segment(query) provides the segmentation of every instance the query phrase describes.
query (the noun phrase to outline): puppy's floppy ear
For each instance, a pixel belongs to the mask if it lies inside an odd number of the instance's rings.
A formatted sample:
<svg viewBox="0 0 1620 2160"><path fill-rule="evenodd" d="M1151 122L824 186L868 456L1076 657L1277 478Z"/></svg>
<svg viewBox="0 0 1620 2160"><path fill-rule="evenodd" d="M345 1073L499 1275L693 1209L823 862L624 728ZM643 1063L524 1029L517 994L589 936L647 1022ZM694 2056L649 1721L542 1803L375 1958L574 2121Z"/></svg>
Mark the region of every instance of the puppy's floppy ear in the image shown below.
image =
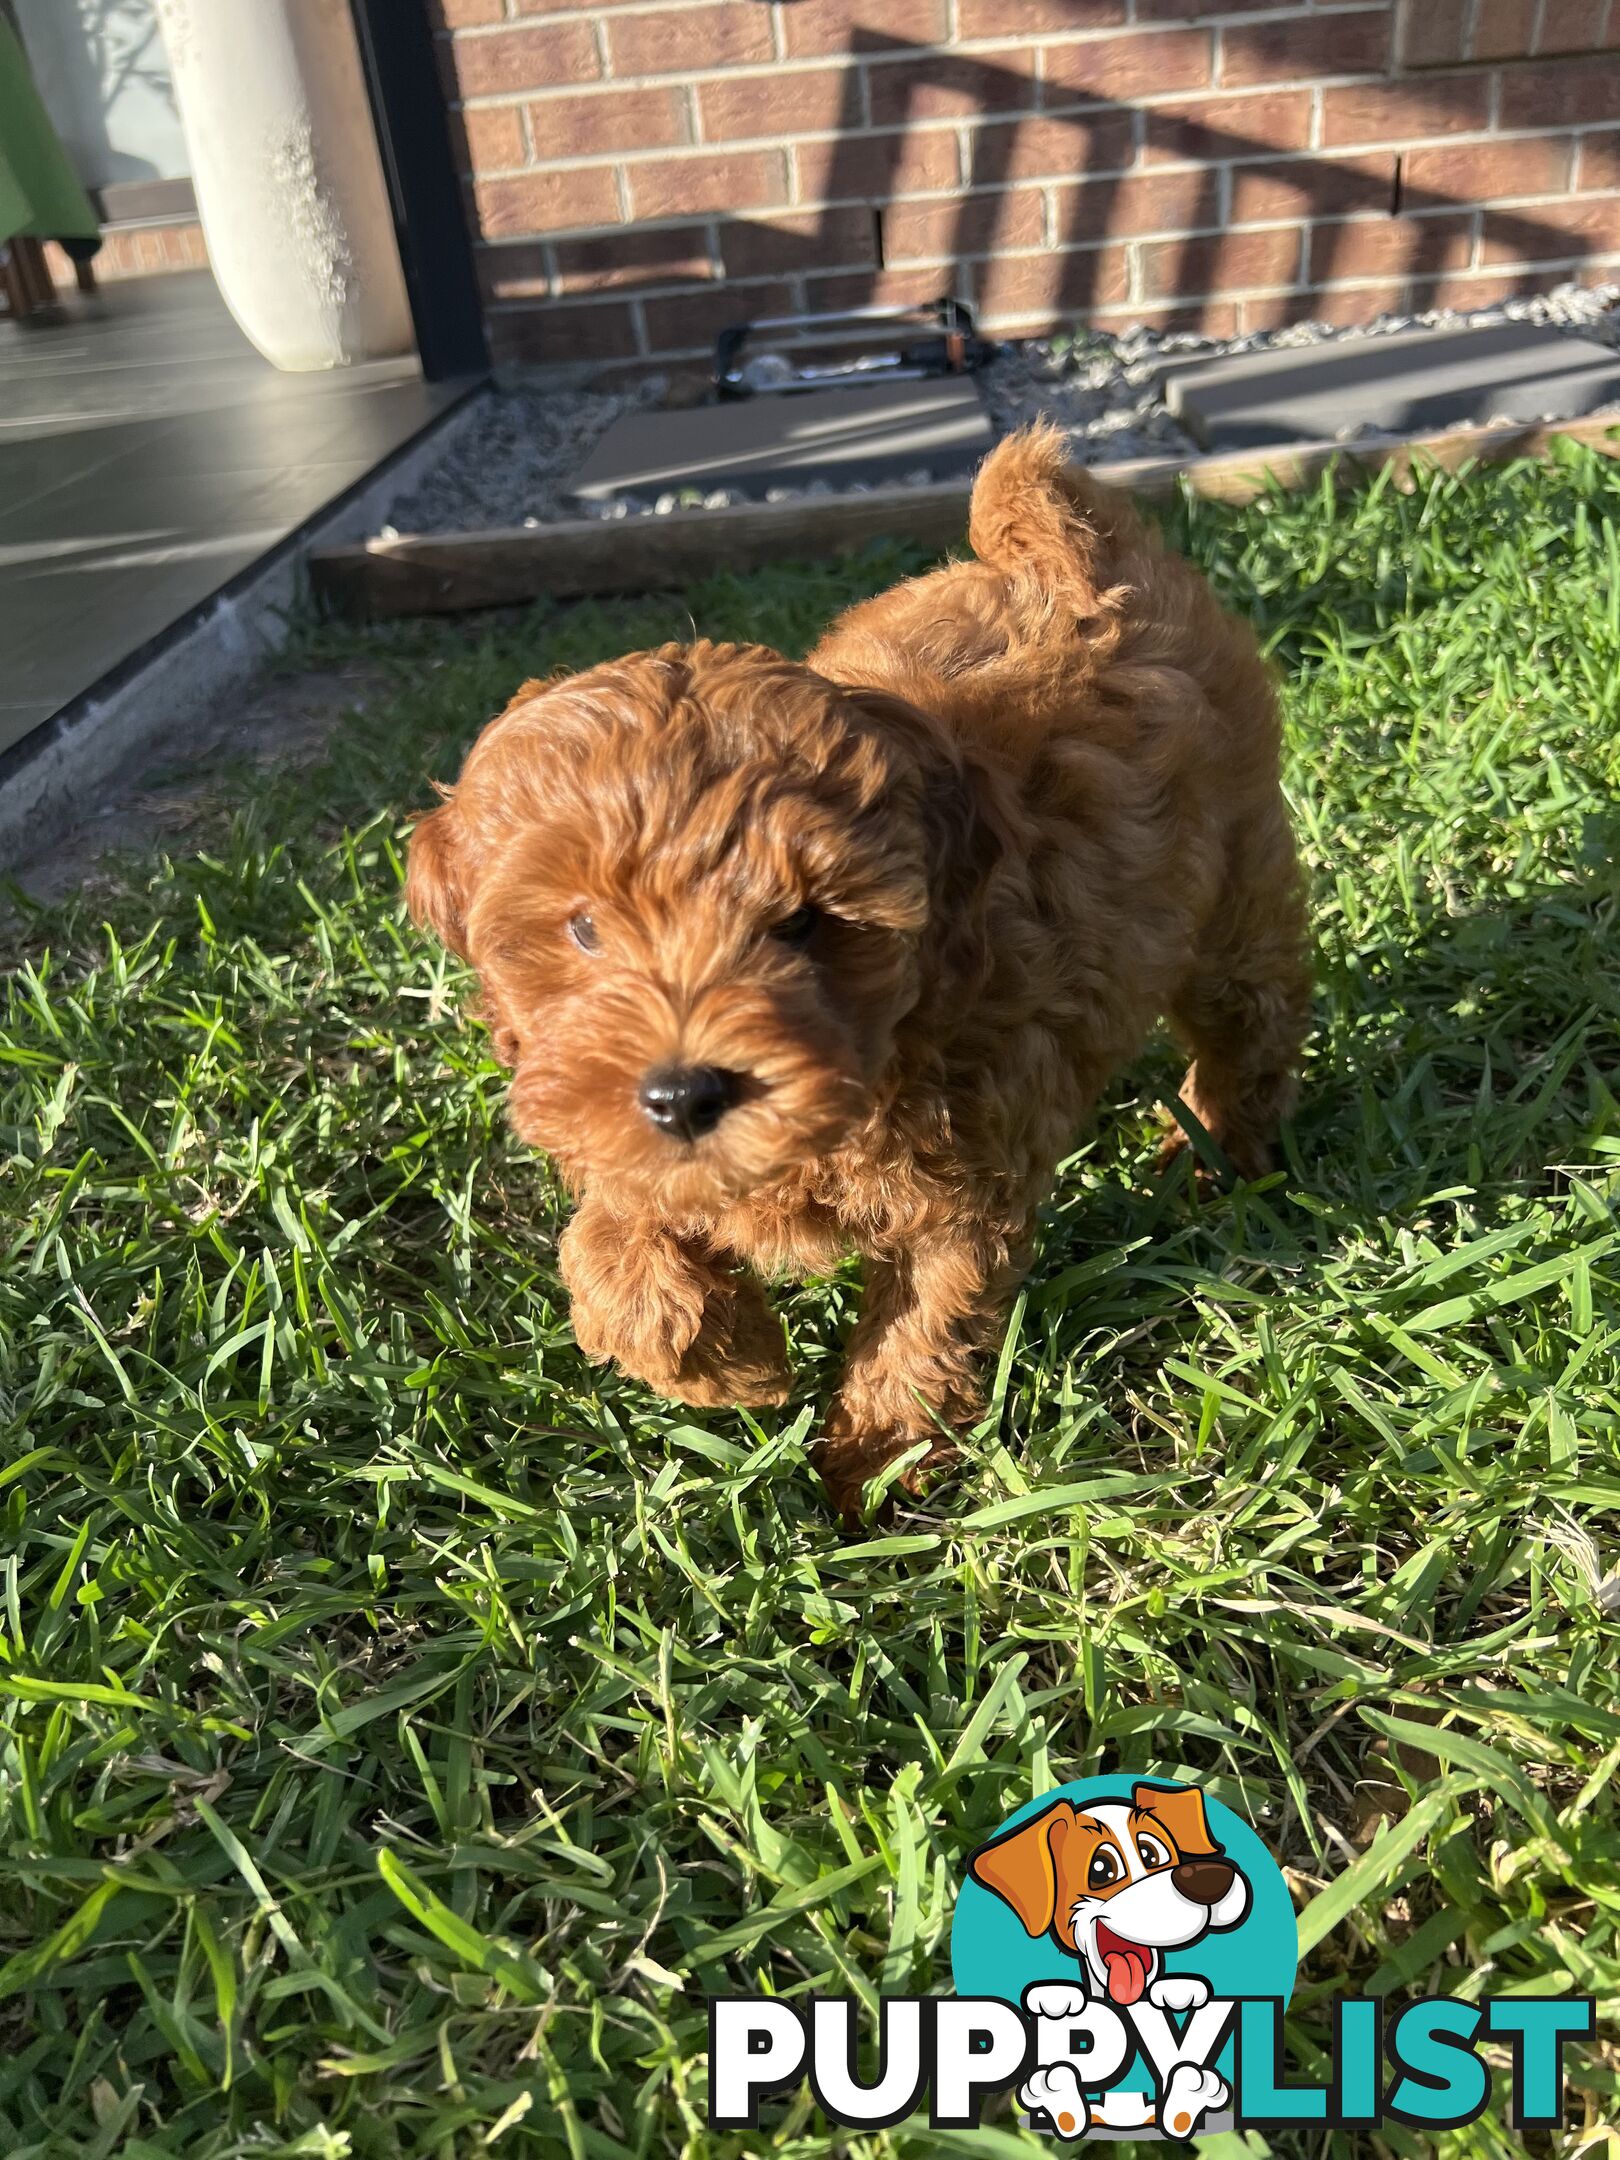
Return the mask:
<svg viewBox="0 0 1620 2160"><path fill-rule="evenodd" d="M1049 1932L1058 1909L1062 1845L1075 1824L1075 1809L1064 1800L1008 1834L979 1849L971 1858L968 1873L1011 1907L1031 1938Z"/></svg>
<svg viewBox="0 0 1620 2160"><path fill-rule="evenodd" d="M432 929L445 945L466 960L466 895L461 861L463 842L454 802L448 797L438 808L417 818L410 834L405 899L409 915L418 925Z"/></svg>
<svg viewBox="0 0 1620 2160"><path fill-rule="evenodd" d="M923 813L929 828L935 872L934 906L953 913L966 905L1005 851L997 789L990 774L960 748L925 711L890 691L860 688L847 693L867 717L905 744L919 772Z"/></svg>
<svg viewBox="0 0 1620 2160"><path fill-rule="evenodd" d="M1003 832L992 811L995 788L990 775L972 759L965 759L960 767L938 781L930 792L929 807L937 843L939 872L935 901L936 907L951 910L967 907L984 885L1005 851Z"/></svg>
<svg viewBox="0 0 1620 2160"><path fill-rule="evenodd" d="M1170 1835L1183 1858L1214 1855L1223 1851L1211 1834L1202 1793L1195 1788L1174 1789L1138 1783L1133 1789L1132 1803L1135 1810L1149 1812Z"/></svg>

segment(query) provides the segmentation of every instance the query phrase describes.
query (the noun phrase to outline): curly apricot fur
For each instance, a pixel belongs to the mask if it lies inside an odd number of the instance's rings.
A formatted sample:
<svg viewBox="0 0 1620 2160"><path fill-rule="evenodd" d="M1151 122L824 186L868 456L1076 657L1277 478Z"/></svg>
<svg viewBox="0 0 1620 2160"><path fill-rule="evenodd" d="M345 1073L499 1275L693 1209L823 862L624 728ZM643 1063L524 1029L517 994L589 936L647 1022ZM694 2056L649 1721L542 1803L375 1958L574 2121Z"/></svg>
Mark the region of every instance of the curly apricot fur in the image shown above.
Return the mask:
<svg viewBox="0 0 1620 2160"><path fill-rule="evenodd" d="M784 1343L758 1278L864 1258L866 1295L817 1456L833 1503L853 1516L865 1481L919 1442L937 1464L981 1407L978 1372L1031 1255L1035 1211L1101 1089L1164 1015L1193 1055L1183 1097L1241 1175L1259 1175L1290 1096L1310 1000L1301 887L1279 779L1276 698L1252 637L1120 498L1064 464L1058 433L1038 428L1003 443L983 465L972 499L972 561L950 565L849 610L801 666L757 646L674 645L521 691L475 743L454 792L414 828L408 904L477 969L496 1052L513 1070L511 1113L519 1135L548 1150L581 1204L559 1252L581 1345L672 1397L705 1405L780 1401L790 1385ZM717 1066L735 1078L736 1106L695 1143L672 1140L638 1106L642 1077L668 1064ZM807 905L818 911L808 946L772 936ZM569 933L588 914L594 951Z"/></svg>

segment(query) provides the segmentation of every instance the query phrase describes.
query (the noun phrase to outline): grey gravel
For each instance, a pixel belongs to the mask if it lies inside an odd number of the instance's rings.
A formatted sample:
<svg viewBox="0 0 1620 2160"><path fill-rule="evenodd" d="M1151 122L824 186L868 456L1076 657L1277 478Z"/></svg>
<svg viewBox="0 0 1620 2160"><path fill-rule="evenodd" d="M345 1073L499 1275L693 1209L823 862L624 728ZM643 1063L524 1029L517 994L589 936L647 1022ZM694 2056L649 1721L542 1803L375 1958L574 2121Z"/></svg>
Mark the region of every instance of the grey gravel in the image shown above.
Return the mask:
<svg viewBox="0 0 1620 2160"><path fill-rule="evenodd" d="M1089 464L1204 453L1162 403L1158 370L1171 357L1203 357L1380 336L1419 326L1457 328L1523 320L1567 328L1620 349L1620 286L1566 286L1478 310L1385 315L1370 325L1347 328L1308 324L1226 340L1134 330L1118 336L1087 332L1006 346L977 378L998 435L1045 416L1066 429L1075 461ZM483 416L463 431L438 465L392 505L384 532L452 532L556 522L583 514L567 493L568 482L605 431L620 414L665 403L670 385L660 374L611 390L509 389L489 396ZM692 489L587 506L584 514L608 518L667 513L682 507L721 508L744 497L724 488L704 492ZM765 499L775 502L832 492L826 481L805 488L771 487ZM923 469L906 475L903 485L927 485L933 476Z"/></svg>
<svg viewBox="0 0 1620 2160"><path fill-rule="evenodd" d="M1085 333L1075 338L1031 341L1008 347L980 373L979 384L999 436L1041 417L1066 428L1075 462L1090 464L1155 457L1199 454L1195 441L1164 406L1156 366L1174 351L1218 350L1213 341L1156 339L1140 359L1129 357L1122 339Z"/></svg>
<svg viewBox="0 0 1620 2160"><path fill-rule="evenodd" d="M1343 328L1316 323L1222 340L1133 330L1117 338L1082 334L1074 340L1034 341L1009 349L979 377L994 421L1002 433L1042 416L1069 429L1072 458L1083 464L1205 453L1162 404L1158 374L1167 358L1206 358L1270 349L1292 349L1381 336L1415 328L1471 328L1509 321L1535 322L1580 333L1620 350L1620 286L1568 286L1473 311L1430 311L1414 315L1384 315L1369 325Z"/></svg>
<svg viewBox="0 0 1620 2160"><path fill-rule="evenodd" d="M622 414L662 403L669 392L666 377L654 373L616 391L512 389L498 391L486 399L484 413L464 430L443 459L389 507L388 524L394 532L464 531L578 518L579 510L566 493L568 481L609 426Z"/></svg>

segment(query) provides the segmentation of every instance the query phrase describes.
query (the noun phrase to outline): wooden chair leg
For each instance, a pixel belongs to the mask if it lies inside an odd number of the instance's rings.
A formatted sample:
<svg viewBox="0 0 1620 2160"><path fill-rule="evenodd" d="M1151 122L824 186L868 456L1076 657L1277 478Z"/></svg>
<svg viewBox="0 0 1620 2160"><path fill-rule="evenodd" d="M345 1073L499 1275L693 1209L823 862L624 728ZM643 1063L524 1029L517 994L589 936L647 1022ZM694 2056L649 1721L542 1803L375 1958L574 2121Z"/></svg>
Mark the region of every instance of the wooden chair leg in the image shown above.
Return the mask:
<svg viewBox="0 0 1620 2160"><path fill-rule="evenodd" d="M26 311L26 307L22 277L17 251L17 243L15 239L0 249L0 276L7 302L8 320L19 321Z"/></svg>
<svg viewBox="0 0 1620 2160"><path fill-rule="evenodd" d="M12 320L25 321L42 317L53 318L59 313L56 290L42 241L27 235L14 235L4 250L4 284Z"/></svg>
<svg viewBox="0 0 1620 2160"><path fill-rule="evenodd" d="M53 308L56 301L55 285L48 266L43 243L34 237L20 237L12 245L20 250L25 282L32 301L31 313Z"/></svg>

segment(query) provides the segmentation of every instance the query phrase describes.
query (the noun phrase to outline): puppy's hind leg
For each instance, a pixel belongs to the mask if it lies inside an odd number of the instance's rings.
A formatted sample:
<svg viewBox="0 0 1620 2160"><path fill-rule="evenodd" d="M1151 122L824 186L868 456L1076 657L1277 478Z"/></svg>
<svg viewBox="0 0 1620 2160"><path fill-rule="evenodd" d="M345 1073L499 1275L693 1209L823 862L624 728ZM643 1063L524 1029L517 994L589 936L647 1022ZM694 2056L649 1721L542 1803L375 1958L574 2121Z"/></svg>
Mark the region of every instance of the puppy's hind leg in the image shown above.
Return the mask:
<svg viewBox="0 0 1620 2160"><path fill-rule="evenodd" d="M1264 846L1234 851L1233 880L1170 1007L1171 1027L1193 1060L1181 1088L1181 1098L1243 1179L1262 1177L1271 1166L1271 1144L1295 1097L1300 1052L1309 1027L1311 990L1304 907L1290 840L1279 816ZM1160 1159L1171 1160L1189 1143L1179 1129L1166 1140Z"/></svg>

